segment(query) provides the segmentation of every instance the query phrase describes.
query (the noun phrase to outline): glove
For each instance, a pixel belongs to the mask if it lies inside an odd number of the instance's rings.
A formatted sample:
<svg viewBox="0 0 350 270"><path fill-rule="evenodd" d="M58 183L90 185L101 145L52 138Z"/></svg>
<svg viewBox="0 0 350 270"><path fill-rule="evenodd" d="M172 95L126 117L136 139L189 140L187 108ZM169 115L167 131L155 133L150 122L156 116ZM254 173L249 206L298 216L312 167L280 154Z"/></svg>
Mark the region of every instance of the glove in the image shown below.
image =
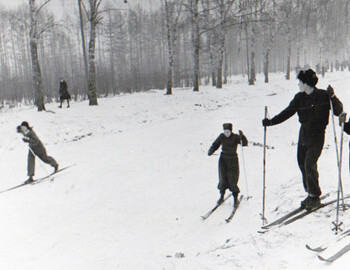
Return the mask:
<svg viewBox="0 0 350 270"><path fill-rule="evenodd" d="M272 121L270 119L266 118L262 120L262 124L264 127L269 126L273 125L272 124Z"/></svg>
<svg viewBox="0 0 350 270"><path fill-rule="evenodd" d="M239 131L239 134L241 141L243 137L244 136L242 131L240 129Z"/></svg>
<svg viewBox="0 0 350 270"><path fill-rule="evenodd" d="M29 143L29 139L27 138L22 138L23 141L27 143Z"/></svg>
<svg viewBox="0 0 350 270"><path fill-rule="evenodd" d="M208 156L211 156L213 153L213 151L209 150L208 151Z"/></svg>
<svg viewBox="0 0 350 270"><path fill-rule="evenodd" d="M21 131L21 126L17 126L16 129L17 133L20 133Z"/></svg>
<svg viewBox="0 0 350 270"><path fill-rule="evenodd" d="M327 89L327 93L329 97L333 97L335 95L334 90L330 85L329 85Z"/></svg>
<svg viewBox="0 0 350 270"><path fill-rule="evenodd" d="M346 114L347 113L343 112L339 115L339 126L342 126L343 122L344 124L346 120Z"/></svg>

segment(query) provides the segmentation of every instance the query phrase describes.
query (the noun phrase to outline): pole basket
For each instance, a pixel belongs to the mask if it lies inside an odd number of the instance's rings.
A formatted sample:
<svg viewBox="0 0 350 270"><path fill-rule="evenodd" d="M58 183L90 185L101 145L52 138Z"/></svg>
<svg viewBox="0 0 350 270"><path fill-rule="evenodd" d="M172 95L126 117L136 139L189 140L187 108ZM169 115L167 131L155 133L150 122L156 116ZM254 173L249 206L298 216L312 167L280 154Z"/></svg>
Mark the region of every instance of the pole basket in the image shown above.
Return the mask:
<svg viewBox="0 0 350 270"><path fill-rule="evenodd" d="M341 222L337 224L336 222L332 222L332 223L334 226L335 227L331 230L336 232L334 233L337 234L339 230L341 233L343 230L343 228L342 228L344 224L342 223L344 222Z"/></svg>

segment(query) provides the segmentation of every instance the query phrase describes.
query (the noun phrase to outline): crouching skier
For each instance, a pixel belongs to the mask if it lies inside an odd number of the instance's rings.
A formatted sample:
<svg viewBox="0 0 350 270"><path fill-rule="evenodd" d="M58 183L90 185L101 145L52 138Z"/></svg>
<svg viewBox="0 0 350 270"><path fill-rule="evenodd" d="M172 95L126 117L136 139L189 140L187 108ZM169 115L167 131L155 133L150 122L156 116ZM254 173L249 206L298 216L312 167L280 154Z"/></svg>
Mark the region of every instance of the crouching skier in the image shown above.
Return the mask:
<svg viewBox="0 0 350 270"><path fill-rule="evenodd" d="M220 197L217 203L220 204L224 201L224 197L226 189L229 189L232 193L234 200L234 207L238 206L239 202L238 199L238 195L240 191L238 187L239 171L239 166L238 157L236 152L238 143L243 145L241 146L247 146L248 142L246 138L241 130L239 130L239 135L232 132L232 123L224 123L223 126L224 132L220 134L216 140L213 143L208 152L209 156L213 154L221 145L222 151L220 156L218 165L219 177L219 181L218 188L220 192Z"/></svg>
<svg viewBox="0 0 350 270"><path fill-rule="evenodd" d="M27 143L29 143L29 147L27 169L28 174L29 178L24 183L27 184L33 182L33 178L35 170L35 156L39 157L42 161L49 164L54 168L54 172L57 172L58 168L58 163L51 157L47 155L46 150L44 146L36 134L26 121L23 121L20 126L17 126L17 132L23 134L24 136L22 140Z"/></svg>

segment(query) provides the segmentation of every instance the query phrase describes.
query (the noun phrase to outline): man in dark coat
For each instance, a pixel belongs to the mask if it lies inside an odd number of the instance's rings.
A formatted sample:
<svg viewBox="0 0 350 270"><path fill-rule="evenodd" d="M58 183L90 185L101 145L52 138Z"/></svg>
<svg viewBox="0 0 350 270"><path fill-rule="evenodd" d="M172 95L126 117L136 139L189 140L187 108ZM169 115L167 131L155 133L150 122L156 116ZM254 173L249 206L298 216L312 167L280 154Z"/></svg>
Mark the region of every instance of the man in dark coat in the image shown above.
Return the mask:
<svg viewBox="0 0 350 270"><path fill-rule="evenodd" d="M66 82L62 77L60 80L60 87L59 92L60 100L60 104L59 108L62 108L62 104L63 100L67 100L67 107L70 107L69 102L69 101L71 98L71 97L68 91L68 87Z"/></svg>
<svg viewBox="0 0 350 270"><path fill-rule="evenodd" d="M29 143L28 162L27 166L27 170L29 178L24 183L27 184L33 182L33 177L35 173L35 156L39 157L43 162L50 164L54 168L54 172L57 172L58 168L58 163L51 157L47 155L46 150L44 146L36 134L26 121L23 121L20 126L17 126L17 132L24 134L23 141Z"/></svg>
<svg viewBox="0 0 350 270"><path fill-rule="evenodd" d="M239 130L239 135L232 133L232 124L230 123L223 124L224 133L221 133L218 137L213 143L208 152L209 156L213 154L221 145L222 151L219 160L219 181L218 188L220 192L220 198L217 203L220 204L223 202L226 189L228 189L232 192L234 199L234 205L237 206L239 202L238 201L238 195L240 191L238 187L239 172L239 168L238 157L236 152L238 143L244 145L242 146L247 146L248 142L246 138L241 130Z"/></svg>
<svg viewBox="0 0 350 270"><path fill-rule="evenodd" d="M301 202L301 207L310 210L319 206L321 191L319 184L319 176L317 168L317 161L321 154L323 148L325 135L325 130L329 120L329 112L331 108L330 102L332 103L334 115L339 116L343 110L342 104L335 95L332 87L328 86L327 90L322 90L315 87L318 81L316 74L312 69L305 70L301 70L298 75L300 92L296 94L288 106L280 113L271 119L265 118L262 122L263 126L270 126L280 124L288 119L296 113L298 114L301 125L299 135L297 154L298 164L302 174L304 188L308 195L306 199Z"/></svg>

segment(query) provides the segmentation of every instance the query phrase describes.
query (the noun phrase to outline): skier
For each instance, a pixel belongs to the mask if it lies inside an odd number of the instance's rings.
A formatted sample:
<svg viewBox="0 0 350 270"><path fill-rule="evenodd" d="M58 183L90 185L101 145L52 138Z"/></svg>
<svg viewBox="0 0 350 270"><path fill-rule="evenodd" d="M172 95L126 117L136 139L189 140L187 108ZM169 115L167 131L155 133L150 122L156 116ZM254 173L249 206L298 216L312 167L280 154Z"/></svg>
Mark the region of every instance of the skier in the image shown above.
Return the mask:
<svg viewBox="0 0 350 270"><path fill-rule="evenodd" d="M317 161L321 154L324 143L326 125L328 125L330 107L330 100L332 103L334 115L339 116L343 113L343 105L335 95L333 88L329 85L327 90L316 89L316 85L318 81L317 74L311 69L305 70L301 70L298 75L300 92L296 94L288 106L280 113L271 119L266 118L262 120L263 126L270 126L280 124L288 119L296 113L298 113L300 125L299 138L298 142L297 155L298 164L302 174L304 188L308 195L301 203L301 208L308 210L312 210L320 205L320 199L321 191L318 180L319 176L317 168Z"/></svg>
<svg viewBox="0 0 350 270"><path fill-rule="evenodd" d="M59 97L60 95L60 104L59 108L62 108L62 104L63 100L67 100L67 108L70 108L69 101L71 98L71 97L68 91L68 87L66 82L62 77L60 80Z"/></svg>
<svg viewBox="0 0 350 270"><path fill-rule="evenodd" d="M213 154L221 145L222 151L219 160L218 168L219 174L219 181L218 188L220 192L220 197L217 204L221 204L224 200L225 191L228 189L232 192L234 200L234 207L238 206L239 203L238 199L238 195L240 191L237 185L239 177L239 168L238 157L236 152L238 143L243 145L241 146L247 146L248 142L246 138L241 130L239 130L239 135L232 132L232 123L224 123L223 126L224 132L220 134L216 140L213 143L208 152L209 156Z"/></svg>
<svg viewBox="0 0 350 270"><path fill-rule="evenodd" d="M27 143L29 143L29 147L28 158L27 170L29 178L23 183L27 184L33 182L33 178L35 169L35 156L39 157L43 162L50 164L54 168L54 172L57 172L59 164L51 157L47 155L46 150L44 146L36 134L26 121L23 121L20 126L17 126L17 132L23 134L24 136L22 140Z"/></svg>

